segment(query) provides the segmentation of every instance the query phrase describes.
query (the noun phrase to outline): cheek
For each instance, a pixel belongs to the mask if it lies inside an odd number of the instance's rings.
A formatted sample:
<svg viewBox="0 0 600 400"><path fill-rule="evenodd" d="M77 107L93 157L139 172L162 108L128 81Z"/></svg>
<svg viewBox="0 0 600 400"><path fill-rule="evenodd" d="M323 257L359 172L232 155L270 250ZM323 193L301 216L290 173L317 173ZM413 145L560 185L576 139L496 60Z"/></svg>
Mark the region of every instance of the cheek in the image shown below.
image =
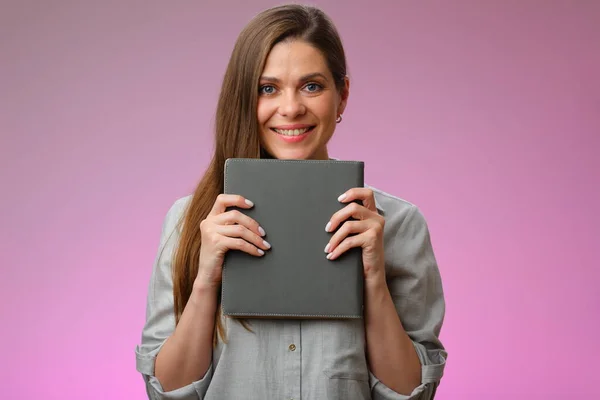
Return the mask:
<svg viewBox="0 0 600 400"><path fill-rule="evenodd" d="M261 126L265 124L270 118L272 114L272 107L270 103L267 99L263 99L259 98L258 100L257 109L257 117L258 121Z"/></svg>
<svg viewBox="0 0 600 400"><path fill-rule="evenodd" d="M320 120L325 123L328 123L335 120L337 116L336 113L336 105L335 101L334 96L327 95L329 96L325 96L317 98L312 107L313 111L317 114Z"/></svg>

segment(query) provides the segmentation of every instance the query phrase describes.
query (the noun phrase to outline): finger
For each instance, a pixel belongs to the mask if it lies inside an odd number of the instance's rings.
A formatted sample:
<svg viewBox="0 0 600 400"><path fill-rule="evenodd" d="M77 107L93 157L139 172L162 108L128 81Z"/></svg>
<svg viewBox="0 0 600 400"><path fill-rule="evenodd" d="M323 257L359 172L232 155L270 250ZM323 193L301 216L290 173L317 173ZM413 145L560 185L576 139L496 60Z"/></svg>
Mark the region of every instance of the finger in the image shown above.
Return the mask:
<svg viewBox="0 0 600 400"><path fill-rule="evenodd" d="M272 248L270 244L258 235L242 225L217 225L215 229L217 233L223 236L234 238L240 238L252 244L256 247L265 250Z"/></svg>
<svg viewBox="0 0 600 400"><path fill-rule="evenodd" d="M324 250L327 254L331 252L347 237L352 234L359 234L365 231L373 226L372 222L368 220L362 221L348 221L344 222L340 228L330 239Z"/></svg>
<svg viewBox="0 0 600 400"><path fill-rule="evenodd" d="M327 224L325 228L327 232L331 232L335 230L342 223L350 218L353 218L357 220L364 220L369 218L372 214L372 212L363 206L353 202L353 203L347 205L343 208L335 213L333 215L330 220Z"/></svg>
<svg viewBox="0 0 600 400"><path fill-rule="evenodd" d="M253 202L239 195L227 194L219 194L217 197L209 214L210 217L216 215L226 212L227 207L231 207L235 206L246 209L250 208L254 206Z"/></svg>
<svg viewBox="0 0 600 400"><path fill-rule="evenodd" d="M344 203L348 203L353 201L360 200L363 206L368 209L375 212L377 211L375 203L374 194L372 190L367 188L352 188L344 193L338 197L338 201Z"/></svg>
<svg viewBox="0 0 600 400"><path fill-rule="evenodd" d="M266 233L262 227L255 220L248 216L237 210L231 210L215 216L212 220L215 224L222 225L227 225L238 224L242 225L261 236L264 236Z"/></svg>
<svg viewBox="0 0 600 400"><path fill-rule="evenodd" d="M337 258L345 252L352 248L363 247L366 245L366 240L367 236L364 231L363 233L358 235L347 237L332 251L327 255L327 259L331 260L335 260Z"/></svg>
<svg viewBox="0 0 600 400"><path fill-rule="evenodd" d="M265 254L263 250L251 244L245 240L240 238L235 238L223 236L223 242L227 249L232 250L239 250L254 256L262 256Z"/></svg>

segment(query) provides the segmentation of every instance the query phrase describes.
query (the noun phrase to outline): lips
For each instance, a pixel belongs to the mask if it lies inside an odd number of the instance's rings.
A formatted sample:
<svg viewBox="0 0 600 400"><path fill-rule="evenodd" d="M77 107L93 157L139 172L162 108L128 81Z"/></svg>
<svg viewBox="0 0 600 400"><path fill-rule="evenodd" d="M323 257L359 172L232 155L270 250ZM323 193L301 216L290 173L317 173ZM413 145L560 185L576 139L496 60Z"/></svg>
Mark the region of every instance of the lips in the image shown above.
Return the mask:
<svg viewBox="0 0 600 400"><path fill-rule="evenodd" d="M270 129L280 135L290 137L300 136L310 132L314 129L314 126L309 126L303 125L305 126L296 126L272 128Z"/></svg>
<svg viewBox="0 0 600 400"><path fill-rule="evenodd" d="M280 126L276 128L270 128L273 132L277 133L277 136L284 141L288 143L297 143L304 140L307 137L314 131L315 126L305 125L289 125L287 126Z"/></svg>

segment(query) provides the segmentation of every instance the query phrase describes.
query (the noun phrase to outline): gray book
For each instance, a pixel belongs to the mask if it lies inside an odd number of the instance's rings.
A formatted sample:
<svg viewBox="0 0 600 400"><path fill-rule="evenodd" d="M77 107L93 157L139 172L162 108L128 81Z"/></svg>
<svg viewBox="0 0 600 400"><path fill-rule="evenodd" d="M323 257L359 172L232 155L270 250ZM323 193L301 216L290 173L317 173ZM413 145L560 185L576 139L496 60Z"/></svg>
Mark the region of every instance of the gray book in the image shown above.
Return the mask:
<svg viewBox="0 0 600 400"><path fill-rule="evenodd" d="M224 192L228 194L239 194L255 203L252 209L237 209L256 220L266 231L265 239L273 246L262 256L253 256L241 251L231 250L226 255L223 268L221 297L223 314L232 317L257 318L363 318L363 292L364 280L361 248L352 248L335 260L327 260L324 249L334 232L326 232L325 227L332 215L346 205L336 199L350 188L364 186L364 163L360 161L317 160L239 159L227 159L225 166Z"/></svg>

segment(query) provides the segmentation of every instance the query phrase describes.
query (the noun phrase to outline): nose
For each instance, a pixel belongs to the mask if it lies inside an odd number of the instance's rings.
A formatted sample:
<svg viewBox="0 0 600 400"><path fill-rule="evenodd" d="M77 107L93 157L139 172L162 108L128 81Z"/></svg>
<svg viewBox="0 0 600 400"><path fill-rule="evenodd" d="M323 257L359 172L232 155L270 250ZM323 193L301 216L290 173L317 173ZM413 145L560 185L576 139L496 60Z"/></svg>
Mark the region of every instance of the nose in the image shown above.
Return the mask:
<svg viewBox="0 0 600 400"><path fill-rule="evenodd" d="M306 109L302 101L295 92L288 92L280 96L280 103L278 109L278 113L282 116L292 119L296 117L305 113Z"/></svg>

